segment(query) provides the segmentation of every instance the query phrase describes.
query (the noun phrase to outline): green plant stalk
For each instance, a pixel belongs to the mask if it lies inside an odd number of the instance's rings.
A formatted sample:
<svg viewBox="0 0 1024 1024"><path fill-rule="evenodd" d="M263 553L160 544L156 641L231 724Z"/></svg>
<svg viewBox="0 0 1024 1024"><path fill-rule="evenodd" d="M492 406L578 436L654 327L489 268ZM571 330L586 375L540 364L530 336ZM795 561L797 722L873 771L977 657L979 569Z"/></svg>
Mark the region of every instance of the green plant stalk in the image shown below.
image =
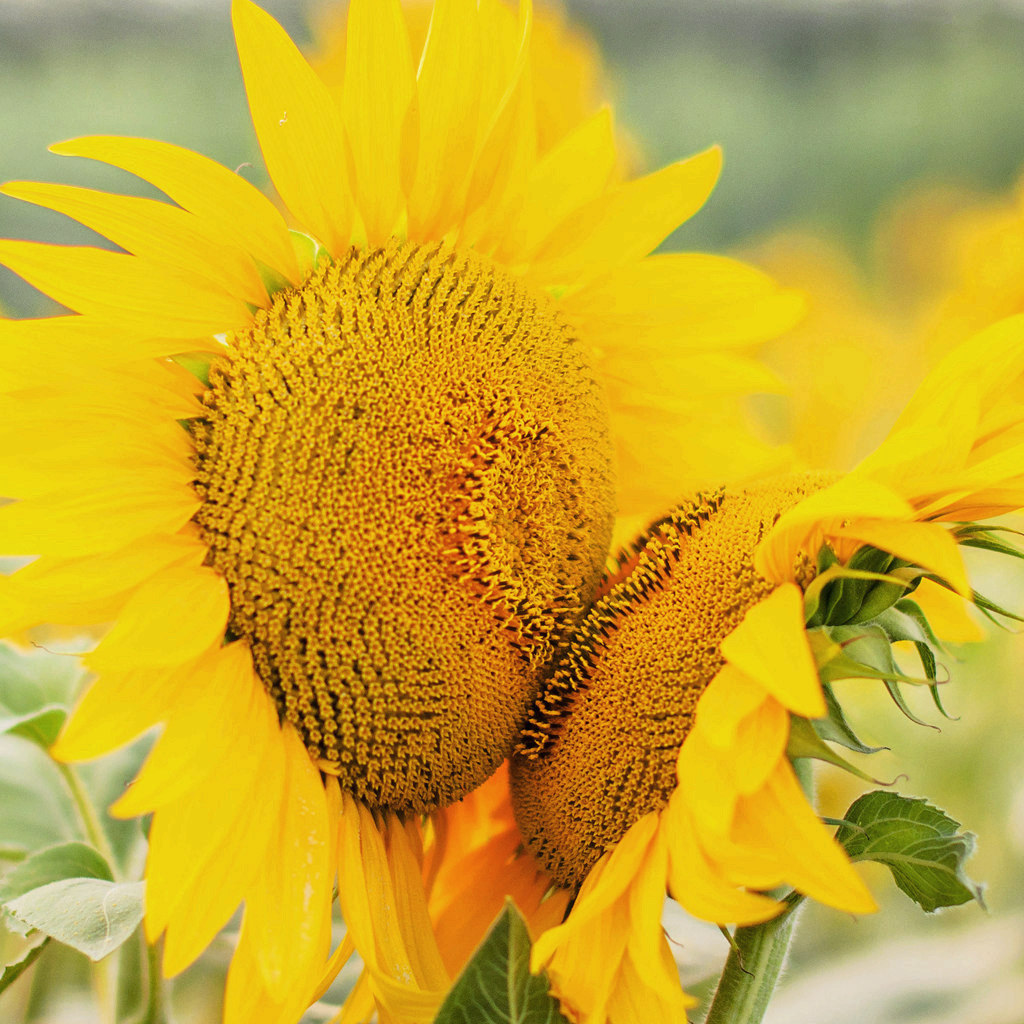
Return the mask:
<svg viewBox="0 0 1024 1024"><path fill-rule="evenodd" d="M112 848L95 807L78 774L68 765L55 761L56 766L64 781L71 797L87 838L107 862L115 879L119 873ZM104 1020L116 1024L116 996L115 963L111 957L91 965L93 987Z"/></svg>
<svg viewBox="0 0 1024 1024"><path fill-rule="evenodd" d="M66 784L87 837L94 847L106 859L116 879L118 873L113 851L94 805L80 778L73 768L60 762L54 762Z"/></svg>
<svg viewBox="0 0 1024 1024"><path fill-rule="evenodd" d="M795 926L798 909L803 897L794 897L785 911L777 917L760 925L736 929L734 937L735 945L729 956L704 1024L761 1024L783 968Z"/></svg>
<svg viewBox="0 0 1024 1024"><path fill-rule="evenodd" d="M140 934L144 949L147 966L147 987L148 991L146 1006L138 1024L168 1024L167 1002L163 975L161 967L160 946L156 944L151 945L146 941L144 929L140 929Z"/></svg>

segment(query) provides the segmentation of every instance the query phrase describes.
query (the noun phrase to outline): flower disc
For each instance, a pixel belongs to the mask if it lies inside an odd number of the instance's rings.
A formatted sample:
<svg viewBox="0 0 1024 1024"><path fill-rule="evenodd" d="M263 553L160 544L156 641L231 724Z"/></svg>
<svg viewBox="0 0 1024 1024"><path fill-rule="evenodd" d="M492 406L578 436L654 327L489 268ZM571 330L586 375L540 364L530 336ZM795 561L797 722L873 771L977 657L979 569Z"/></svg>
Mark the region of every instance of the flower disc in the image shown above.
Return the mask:
<svg viewBox="0 0 1024 1024"><path fill-rule="evenodd" d="M296 725L313 759L369 805L424 811L458 798L484 780L507 755L557 643L594 595L609 537L614 505L605 407L582 347L546 301L482 258L412 244L350 255L318 269L302 287L281 291L249 330L227 337L228 354L212 365L205 418L192 423L201 507L196 517L214 566L227 580L231 597L230 635L249 640L257 671L285 719Z"/></svg>
<svg viewBox="0 0 1024 1024"><path fill-rule="evenodd" d="M512 793L516 818L531 851L561 885L576 888L608 847L616 843L640 817L663 806L676 786L676 759L692 724L698 699L724 663L719 645L751 608L775 589L753 569L754 549L781 513L823 484L816 476L784 478L737 493L721 491L699 494L653 524L619 559L620 569L602 585L599 599L561 651L553 674L544 686L512 763Z"/></svg>

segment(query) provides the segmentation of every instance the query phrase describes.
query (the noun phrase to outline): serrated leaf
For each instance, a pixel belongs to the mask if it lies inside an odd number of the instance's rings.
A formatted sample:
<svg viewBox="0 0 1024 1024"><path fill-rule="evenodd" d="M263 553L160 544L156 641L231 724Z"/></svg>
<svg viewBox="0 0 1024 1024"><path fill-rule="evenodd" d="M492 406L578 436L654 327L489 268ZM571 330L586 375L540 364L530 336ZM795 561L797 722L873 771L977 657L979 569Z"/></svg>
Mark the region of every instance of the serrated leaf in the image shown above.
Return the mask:
<svg viewBox="0 0 1024 1024"><path fill-rule="evenodd" d="M112 952L129 939L141 922L144 910L144 883L115 883L95 878L73 878L54 882L31 891L5 904L8 913L15 919L82 953L94 961L98 961Z"/></svg>
<svg viewBox="0 0 1024 1024"><path fill-rule="evenodd" d="M853 860L869 860L884 864L889 868L899 888L927 912L976 900L983 905L982 887L968 879L964 871L964 863L974 850L975 838L971 833L959 833L960 824L923 799L906 797L896 793L875 791L859 798L849 809L836 837Z"/></svg>
<svg viewBox="0 0 1024 1024"><path fill-rule="evenodd" d="M101 854L86 843L75 841L53 846L32 855L7 873L0 883L0 906L33 890L59 880L75 878L91 878L112 881L113 877L110 866Z"/></svg>
<svg viewBox="0 0 1024 1024"><path fill-rule="evenodd" d="M57 705L45 705L37 710L24 714L12 714L0 709L0 734L7 733L25 738L45 748L49 748L55 741L67 717L67 708Z"/></svg>
<svg viewBox="0 0 1024 1024"><path fill-rule="evenodd" d="M556 999L550 995L546 976L529 973L531 944L525 923L512 902L507 900L505 907L448 994L435 1020L435 1024L567 1024Z"/></svg>

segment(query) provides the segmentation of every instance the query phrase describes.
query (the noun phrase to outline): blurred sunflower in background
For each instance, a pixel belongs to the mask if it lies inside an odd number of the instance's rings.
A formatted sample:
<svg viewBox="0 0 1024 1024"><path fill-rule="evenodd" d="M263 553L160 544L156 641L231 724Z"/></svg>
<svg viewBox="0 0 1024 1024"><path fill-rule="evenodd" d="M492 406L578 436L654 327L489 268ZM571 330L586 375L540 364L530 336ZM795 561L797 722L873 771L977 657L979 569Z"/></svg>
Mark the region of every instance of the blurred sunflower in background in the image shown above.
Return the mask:
<svg viewBox="0 0 1024 1024"><path fill-rule="evenodd" d="M729 412L748 392L777 386L748 348L794 323L802 300L743 263L715 256L647 254L704 203L720 172L717 149L628 181L608 107L557 101L580 47L536 28L531 5L443 0L409 18L395 0L353 0L347 13L343 72L321 78L272 18L248 0L235 0L232 17L253 123L284 212L241 177L190 151L152 140L95 135L55 145L55 152L105 162L148 181L171 202L34 182L9 182L3 193L73 217L125 251L3 240L0 261L72 311L72 315L0 324L9 443L4 449L0 551L34 560L0 582L5 634L47 623L112 624L83 662L96 676L54 748L66 762L95 758L161 724L157 745L114 813L152 816L147 865L146 935L164 939L163 972L172 976L193 962L243 903L246 909L226 988L225 1021L295 1021L357 947L368 968L367 992L383 1016L423 1018L448 989L451 964L432 946L419 819L479 787L509 754L555 653L596 597L618 503L639 510L727 465L739 479L778 456ZM350 936L330 952L334 880ZM549 923L558 904L536 899L534 925Z"/></svg>

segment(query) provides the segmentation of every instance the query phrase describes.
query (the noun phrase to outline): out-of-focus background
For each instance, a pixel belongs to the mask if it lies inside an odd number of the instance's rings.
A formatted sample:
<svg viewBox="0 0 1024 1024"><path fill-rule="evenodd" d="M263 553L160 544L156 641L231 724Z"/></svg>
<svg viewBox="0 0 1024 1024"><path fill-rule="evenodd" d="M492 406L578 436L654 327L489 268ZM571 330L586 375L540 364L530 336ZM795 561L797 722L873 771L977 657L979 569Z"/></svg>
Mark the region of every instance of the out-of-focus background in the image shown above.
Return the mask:
<svg viewBox="0 0 1024 1024"><path fill-rule="evenodd" d="M726 155L724 178L706 208L670 240L670 247L744 253L811 294L811 317L798 351L782 344L772 354L800 401L802 380L831 396L788 414L767 405L766 420L783 440L800 431L799 447L811 462L847 464L879 435L929 358L948 345L950 330L1024 309L1024 213L1018 213L1014 184L1024 161L1024 3L944 0L577 0L568 7L597 38L608 62L621 123L651 168L719 141ZM988 915L973 904L927 918L897 891L882 868L869 875L885 909L874 918L856 920L817 907L806 911L788 973L768 1019L780 1024L1023 1024L1024 1001L1024 644L991 628L992 642L969 653L950 651L946 706L957 719L944 722L926 698L914 707L942 732L910 724L871 683L845 684L864 738L894 748L867 768L905 793L927 796L981 838L970 874L988 883ZM0 0L0 179L56 180L148 194L136 180L103 167L46 153L48 144L77 134L110 133L151 136L189 146L263 181L232 41L228 0ZM93 1023L85 964L69 955L53 958L0 997L0 1022ZM225 941L175 986L177 1020L213 1024L228 946ZM93 235L64 218L0 196L0 236L95 243ZM668 923L694 991L725 955L720 936L671 916ZM0 268L0 308L8 316L40 315L53 308L19 279ZM861 786L822 771L819 787L826 812L839 816ZM299 41L309 41L308 7L297 0L263 0ZM50 771L10 739L0 750L0 771ZM979 577L1016 610L1024 609L1024 587L1007 594L984 563Z"/></svg>

